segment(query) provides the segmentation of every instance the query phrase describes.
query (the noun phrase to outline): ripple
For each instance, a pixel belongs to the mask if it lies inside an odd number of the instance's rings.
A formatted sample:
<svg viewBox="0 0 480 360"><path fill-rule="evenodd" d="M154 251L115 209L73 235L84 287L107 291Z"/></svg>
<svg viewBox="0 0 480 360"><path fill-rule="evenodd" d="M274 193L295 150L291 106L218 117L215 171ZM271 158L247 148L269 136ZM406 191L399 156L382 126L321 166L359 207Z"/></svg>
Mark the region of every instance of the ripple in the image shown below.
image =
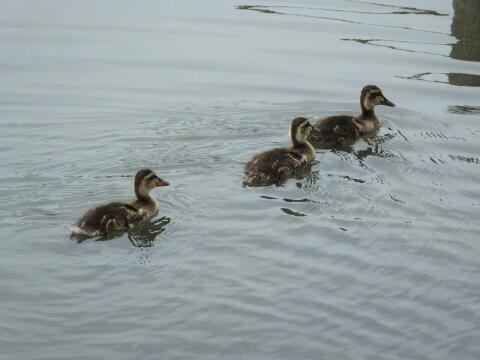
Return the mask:
<svg viewBox="0 0 480 360"><path fill-rule="evenodd" d="M288 215L296 216L297 217L301 217L306 216L306 215L299 212L294 211L288 208L281 208L282 211Z"/></svg>
<svg viewBox="0 0 480 360"><path fill-rule="evenodd" d="M480 87L480 75L464 73L436 73L426 72L407 77L399 77L405 79L409 79L438 83L449 84L457 86Z"/></svg>
<svg viewBox="0 0 480 360"><path fill-rule="evenodd" d="M8 3L0 12L5 49L0 67L4 79L1 94L2 153L0 157L1 290L2 352L6 358L63 360L78 359L239 359L416 359L429 358L476 359L478 355L479 222L480 196L478 191L479 127L475 62L456 59L475 59L468 37L475 25L473 17L443 16L442 4L418 2L416 8L359 2L325 0L320 9L306 7L253 6L286 15L237 10L229 3L195 6L157 2L112 6L98 2L55 3ZM368 78L398 97L398 107L377 109L382 125L378 132L345 147L317 149L316 161L304 178L288 180L282 187L244 188L241 182L244 162L256 151L289 144L287 129L293 117L304 116L314 119L333 114L358 112L358 91ZM70 242L68 226L82 211L98 203L131 197L132 173L144 166L153 168L172 184L168 189L154 190L160 207L159 215L136 230L107 241ZM469 1L455 1L454 9L461 5L468 16ZM452 57L424 54L444 54L449 45L456 50ZM415 82L393 76L419 74ZM361 46L363 40L379 46Z"/></svg>
<svg viewBox="0 0 480 360"><path fill-rule="evenodd" d="M480 107L475 106L461 105L452 105L447 108L447 111L454 114L469 115L475 115L480 114Z"/></svg>
<svg viewBox="0 0 480 360"><path fill-rule="evenodd" d="M364 4L370 7L390 7L393 11L385 12L381 12L373 10L365 11L361 11L348 9L334 8L287 6L259 5L238 5L236 9L243 10L254 11L269 14L292 16L297 16L316 19L320 19L338 21L356 24L389 28L396 28L411 31L445 34L441 32L425 29L419 29L404 25L392 25L392 22L378 23L372 23L369 15L375 15L376 21L383 20L382 15L386 18L390 19L389 15L399 16L406 15L448 16L448 14L444 14L433 10L419 9L412 7L406 7L368 2L356 1L352 1L360 4ZM366 21L357 21L358 17L354 17L350 15L367 15ZM346 17L340 17L334 16L336 13L345 14Z"/></svg>

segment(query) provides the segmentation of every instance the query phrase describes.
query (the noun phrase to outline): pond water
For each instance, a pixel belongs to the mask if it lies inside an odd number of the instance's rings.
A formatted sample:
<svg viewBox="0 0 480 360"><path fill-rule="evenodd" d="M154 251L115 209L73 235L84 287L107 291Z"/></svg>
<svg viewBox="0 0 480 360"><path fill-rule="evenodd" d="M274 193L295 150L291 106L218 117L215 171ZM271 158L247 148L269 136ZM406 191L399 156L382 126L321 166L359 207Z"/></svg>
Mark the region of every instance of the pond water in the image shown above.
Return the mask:
<svg viewBox="0 0 480 360"><path fill-rule="evenodd" d="M2 359L403 359L478 359L480 330L480 191L480 3L475 0L381 0L381 4L364 1L330 0L232 2L228 1L46 1L5 0L0 3L0 228L0 350ZM398 107L377 109L383 125L376 137L359 141L349 150L317 150L316 163L304 179L292 179L281 187L242 188L243 164L256 152L289 143L288 127L293 117L304 116L314 120L326 115L357 112L359 92L366 84L377 84ZM153 191L161 206L157 219L113 240L76 242L69 239L69 225L85 210L104 201L129 199L134 172L143 167L151 167L172 186Z"/></svg>

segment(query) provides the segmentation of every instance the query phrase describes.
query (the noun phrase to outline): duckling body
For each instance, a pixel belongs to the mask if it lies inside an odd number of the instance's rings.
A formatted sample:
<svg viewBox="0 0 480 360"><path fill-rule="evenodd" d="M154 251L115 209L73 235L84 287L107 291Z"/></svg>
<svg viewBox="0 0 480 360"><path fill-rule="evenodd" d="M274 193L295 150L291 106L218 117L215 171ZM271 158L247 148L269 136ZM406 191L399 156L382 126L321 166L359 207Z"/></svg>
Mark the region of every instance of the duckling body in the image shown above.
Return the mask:
<svg viewBox="0 0 480 360"><path fill-rule="evenodd" d="M95 236L104 235L114 230L124 230L141 220L143 217L140 210L126 203L118 202L114 202L96 207L83 214L71 228L72 233L80 235Z"/></svg>
<svg viewBox="0 0 480 360"><path fill-rule="evenodd" d="M263 152L254 156L245 166L244 184L254 186L272 184L278 183L304 169L315 159L315 151L313 147L306 139L310 133L312 126L306 118L297 118L293 120L290 130L290 135L293 144L290 146L277 148Z"/></svg>
<svg viewBox="0 0 480 360"><path fill-rule="evenodd" d="M367 85L362 90L360 98L361 113L357 115L335 115L318 120L314 125L314 129L311 134L308 140L314 144L331 143L341 143L347 141L353 141L361 137L378 129L380 125L379 120L374 111L374 107L378 105L382 105L394 107L395 105L384 96L380 88L374 85Z"/></svg>
<svg viewBox="0 0 480 360"><path fill-rule="evenodd" d="M72 234L90 236L104 236L113 231L118 230L125 230L133 226L141 220L153 217L158 211L157 202L150 194L150 190L159 186L169 186L168 182L161 179L151 170L144 169L137 172L133 186L136 198L123 202L112 202L107 204L101 205L89 210L80 217L71 227Z"/></svg>

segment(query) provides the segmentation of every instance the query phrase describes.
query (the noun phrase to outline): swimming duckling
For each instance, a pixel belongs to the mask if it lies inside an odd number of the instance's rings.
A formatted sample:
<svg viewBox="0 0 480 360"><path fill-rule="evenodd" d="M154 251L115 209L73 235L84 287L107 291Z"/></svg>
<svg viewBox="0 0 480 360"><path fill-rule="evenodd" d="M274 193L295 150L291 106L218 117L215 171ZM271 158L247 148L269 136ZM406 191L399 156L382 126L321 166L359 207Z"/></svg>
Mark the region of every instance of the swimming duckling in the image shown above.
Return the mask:
<svg viewBox="0 0 480 360"><path fill-rule="evenodd" d="M125 202L113 202L96 207L88 211L79 218L71 227L72 234L90 236L105 236L110 232L116 230L125 230L141 220L153 217L158 211L156 200L149 194L154 187L167 186L170 184L158 177L155 172L149 169L144 169L137 172L133 184L133 188L136 198Z"/></svg>
<svg viewBox="0 0 480 360"><path fill-rule="evenodd" d="M379 121L374 112L374 106L381 105L395 107L395 104L388 100L383 94L380 88L374 85L367 85L362 89L360 97L361 114L355 115L336 115L318 120L314 125L314 129L308 140L314 144L325 143L341 143L345 141L352 141L379 128Z"/></svg>
<svg viewBox="0 0 480 360"><path fill-rule="evenodd" d="M313 147L307 140L313 127L306 118L300 117L293 120L289 132L293 145L291 146L272 149L256 155L245 165L245 169L244 184L252 186L264 185L278 183L290 176L294 175L303 169L313 161L315 156L315 151Z"/></svg>

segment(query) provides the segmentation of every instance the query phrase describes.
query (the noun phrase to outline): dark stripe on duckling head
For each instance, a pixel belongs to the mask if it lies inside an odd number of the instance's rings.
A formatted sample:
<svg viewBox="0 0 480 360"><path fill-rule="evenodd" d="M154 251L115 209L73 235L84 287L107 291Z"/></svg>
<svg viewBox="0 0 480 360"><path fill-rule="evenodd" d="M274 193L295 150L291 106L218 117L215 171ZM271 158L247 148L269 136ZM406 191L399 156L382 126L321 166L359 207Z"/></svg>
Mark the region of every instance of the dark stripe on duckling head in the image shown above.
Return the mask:
<svg viewBox="0 0 480 360"><path fill-rule="evenodd" d="M360 99L361 108L364 115L368 115L372 112L374 107L381 104L384 98L382 91L378 86L374 85L367 85L362 89Z"/></svg>
<svg viewBox="0 0 480 360"><path fill-rule="evenodd" d="M312 127L307 118L302 117L298 117L293 120L290 129L290 136L293 144L295 145L304 144L308 135L307 129L312 128Z"/></svg>
<svg viewBox="0 0 480 360"><path fill-rule="evenodd" d="M141 198L148 198L148 193L151 188L147 188L146 184L147 182L147 178L149 177L156 176L155 172L149 169L142 169L137 172L135 177L133 186L135 195L140 199Z"/></svg>
<svg viewBox="0 0 480 360"><path fill-rule="evenodd" d="M395 107L395 104L386 98L383 94L382 90L376 86L374 85L369 85L364 87L362 91L362 98L361 96L362 102L366 97L368 94L368 100L371 100L374 104L375 105L383 105L388 106Z"/></svg>
<svg viewBox="0 0 480 360"><path fill-rule="evenodd" d="M361 92L363 94L369 93L375 90L377 90L381 92L381 90L378 86L374 85L365 85Z"/></svg>
<svg viewBox="0 0 480 360"><path fill-rule="evenodd" d="M301 126L305 125L307 123L308 125L308 119L303 117L298 117L293 120L291 126L292 129L296 129Z"/></svg>
<svg viewBox="0 0 480 360"><path fill-rule="evenodd" d="M138 189L142 183L148 186L149 188L165 186L170 186L169 182L166 181L157 176L157 174L152 170L148 169L144 169L137 172L137 173L134 186Z"/></svg>
<svg viewBox="0 0 480 360"><path fill-rule="evenodd" d="M154 176L156 176L155 172L153 170L147 169L141 169L143 170L139 170L136 174L134 182L134 186L137 187L143 182L147 180L147 178Z"/></svg>

